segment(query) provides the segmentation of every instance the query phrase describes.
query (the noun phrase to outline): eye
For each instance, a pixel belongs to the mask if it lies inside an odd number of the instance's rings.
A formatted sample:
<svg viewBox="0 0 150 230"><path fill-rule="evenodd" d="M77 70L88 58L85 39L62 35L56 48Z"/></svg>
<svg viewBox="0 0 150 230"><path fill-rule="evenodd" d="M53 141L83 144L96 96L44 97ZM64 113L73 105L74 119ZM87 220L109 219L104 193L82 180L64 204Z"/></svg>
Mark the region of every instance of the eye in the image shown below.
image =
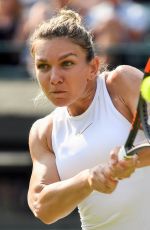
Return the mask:
<svg viewBox="0 0 150 230"><path fill-rule="evenodd" d="M64 61L64 63L63 61L61 65L64 67L69 67L75 64L71 61Z"/></svg>
<svg viewBox="0 0 150 230"><path fill-rule="evenodd" d="M41 64L37 64L37 69L44 71L46 71L51 67L49 65L44 63L39 63Z"/></svg>

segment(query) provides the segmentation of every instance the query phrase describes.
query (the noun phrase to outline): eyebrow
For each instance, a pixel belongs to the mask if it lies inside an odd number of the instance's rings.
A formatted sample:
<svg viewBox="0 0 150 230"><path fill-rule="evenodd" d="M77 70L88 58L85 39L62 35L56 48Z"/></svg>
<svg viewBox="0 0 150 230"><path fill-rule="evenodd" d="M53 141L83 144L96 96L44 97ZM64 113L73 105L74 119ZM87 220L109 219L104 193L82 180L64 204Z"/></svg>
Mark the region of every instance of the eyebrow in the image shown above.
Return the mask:
<svg viewBox="0 0 150 230"><path fill-rule="evenodd" d="M73 56L77 57L77 54L71 53L72 52L68 53L64 55L63 55L58 59L61 60L68 57L69 56Z"/></svg>
<svg viewBox="0 0 150 230"><path fill-rule="evenodd" d="M77 54L71 53L71 52L63 55L58 59L59 61L66 58L70 56L74 56L77 57ZM39 57L39 59L38 57L36 61L46 62L47 60Z"/></svg>

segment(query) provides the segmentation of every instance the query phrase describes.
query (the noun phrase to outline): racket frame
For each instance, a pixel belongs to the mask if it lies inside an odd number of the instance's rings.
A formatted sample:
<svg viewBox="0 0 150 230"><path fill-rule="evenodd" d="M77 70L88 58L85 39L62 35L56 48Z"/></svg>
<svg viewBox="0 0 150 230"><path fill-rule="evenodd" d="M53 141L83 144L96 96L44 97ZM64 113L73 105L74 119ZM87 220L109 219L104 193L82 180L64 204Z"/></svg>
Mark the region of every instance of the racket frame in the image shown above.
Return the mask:
<svg viewBox="0 0 150 230"><path fill-rule="evenodd" d="M147 105L140 92L137 108L137 109L135 114L131 125L131 129L127 139L124 146L122 146L119 152L119 159L131 157L132 155L136 154L146 148L150 148L150 125L148 124ZM142 128L144 131L145 136L148 142L149 143L142 144L134 147L133 144L135 140L137 133L141 126L142 124ZM149 58L145 68L144 71L144 75L142 80L150 76L150 58Z"/></svg>

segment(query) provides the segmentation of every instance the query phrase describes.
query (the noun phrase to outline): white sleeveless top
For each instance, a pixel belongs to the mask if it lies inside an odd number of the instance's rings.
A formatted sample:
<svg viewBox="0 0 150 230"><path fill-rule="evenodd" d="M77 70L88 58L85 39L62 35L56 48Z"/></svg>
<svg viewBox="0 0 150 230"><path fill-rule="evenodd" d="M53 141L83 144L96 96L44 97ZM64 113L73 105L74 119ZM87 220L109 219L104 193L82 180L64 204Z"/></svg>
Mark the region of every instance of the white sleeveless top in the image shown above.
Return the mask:
<svg viewBox="0 0 150 230"><path fill-rule="evenodd" d="M90 168L100 163L103 163L107 161L111 149L124 144L130 129L130 124L122 114L120 114L114 106L108 93L105 82L105 75L100 75L97 80L97 87L94 99L88 109L83 114L73 117L69 115L66 107L56 108L53 114L52 144L56 157L56 163L61 180L64 180L73 176L85 169ZM142 169L138 169L129 179L125 179L119 182L116 190L111 194L104 194L95 191L92 193L78 205L79 212L83 230L146 230L150 230L150 167L146 167Z"/></svg>

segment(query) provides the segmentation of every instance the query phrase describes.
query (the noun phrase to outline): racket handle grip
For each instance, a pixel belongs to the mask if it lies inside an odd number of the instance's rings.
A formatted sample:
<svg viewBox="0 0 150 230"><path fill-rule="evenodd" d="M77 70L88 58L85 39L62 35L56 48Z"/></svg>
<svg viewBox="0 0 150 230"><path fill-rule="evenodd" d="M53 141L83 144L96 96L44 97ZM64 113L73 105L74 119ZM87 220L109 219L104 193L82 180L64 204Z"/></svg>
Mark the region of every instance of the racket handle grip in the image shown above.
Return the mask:
<svg viewBox="0 0 150 230"><path fill-rule="evenodd" d="M127 156L126 151L124 146L122 146L119 151L118 154L118 158L119 160L123 160L127 158Z"/></svg>
<svg viewBox="0 0 150 230"><path fill-rule="evenodd" d="M118 158L119 160L130 159L132 158L135 153L135 151L133 155L133 151L131 155L131 151L130 154L128 154L124 146L122 146L119 151L118 154ZM136 151L137 153L137 150Z"/></svg>

